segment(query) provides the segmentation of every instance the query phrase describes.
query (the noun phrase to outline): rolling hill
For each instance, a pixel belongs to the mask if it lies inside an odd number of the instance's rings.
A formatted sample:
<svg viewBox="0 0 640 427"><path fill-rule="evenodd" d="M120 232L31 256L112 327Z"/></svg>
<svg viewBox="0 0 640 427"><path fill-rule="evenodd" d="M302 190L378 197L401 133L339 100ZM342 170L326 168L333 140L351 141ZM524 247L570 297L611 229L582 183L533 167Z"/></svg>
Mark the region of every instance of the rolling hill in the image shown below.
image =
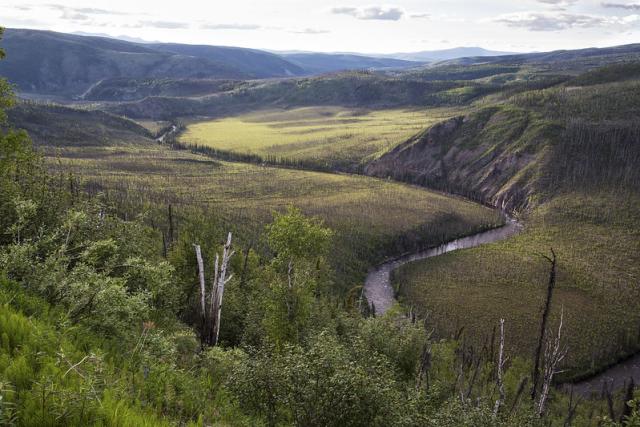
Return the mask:
<svg viewBox="0 0 640 427"><path fill-rule="evenodd" d="M206 46L192 46L167 44L153 45L134 43L107 38L82 36L45 31L14 29L7 29L3 39L3 46L7 53L7 60L0 62L0 74L18 86L18 91L73 96L78 96L100 80L124 77L131 78L208 78L239 79L281 77L304 74L303 70L275 55L248 49Z"/></svg>
<svg viewBox="0 0 640 427"><path fill-rule="evenodd" d="M153 143L152 134L143 127L132 121L100 111L81 110L57 105L50 105L28 102L20 102L8 112L8 122L14 127L26 130L35 144L39 146L56 147L85 146L104 146L149 145Z"/></svg>

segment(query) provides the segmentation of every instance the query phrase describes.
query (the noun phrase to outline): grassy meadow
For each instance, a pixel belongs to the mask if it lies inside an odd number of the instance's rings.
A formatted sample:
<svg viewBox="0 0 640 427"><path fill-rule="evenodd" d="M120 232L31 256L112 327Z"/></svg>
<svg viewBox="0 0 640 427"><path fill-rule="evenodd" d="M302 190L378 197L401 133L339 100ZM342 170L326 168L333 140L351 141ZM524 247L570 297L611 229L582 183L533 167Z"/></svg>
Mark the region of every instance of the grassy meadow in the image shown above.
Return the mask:
<svg viewBox="0 0 640 427"><path fill-rule="evenodd" d="M84 186L93 192L105 192L120 204L146 204L149 208L164 211L170 203L178 215L196 211L222 220L226 227L235 229L240 239L248 240L259 234L262 226L271 221L273 212L283 210L290 205L298 206L304 213L321 217L337 233L332 256L343 289L359 285L367 268L387 257L427 244L435 244L497 224L501 219L492 210L466 200L399 183L362 176L302 171L219 161L185 151L174 151L159 147L150 149L88 148L66 150L56 159L50 159L51 166L80 176Z"/></svg>
<svg viewBox="0 0 640 427"><path fill-rule="evenodd" d="M426 316L438 335L449 336L464 326L466 338L481 346L491 334L492 326L501 318L505 318L508 353L533 357L537 330L546 292L550 264L539 255L550 255L550 246L556 251L558 259L557 287L554 295L551 325L556 325L562 308L565 316L565 335L569 348L565 366L568 370L560 375L566 379L576 378L608 365L640 348L640 292L636 286L640 281L640 232L638 228L640 197L636 195L604 193L574 193L561 196L533 211L526 221L525 232L509 240L406 265L395 273L394 283L400 290L403 300L416 306Z"/></svg>
<svg viewBox="0 0 640 427"><path fill-rule="evenodd" d="M351 109L340 107L308 107L289 110L266 110L222 119L191 123L180 137L181 143L213 148L217 150L241 154L252 154L266 158L309 161L335 168L347 168L360 165L404 141L424 128L455 114L452 109L406 110L375 110Z"/></svg>

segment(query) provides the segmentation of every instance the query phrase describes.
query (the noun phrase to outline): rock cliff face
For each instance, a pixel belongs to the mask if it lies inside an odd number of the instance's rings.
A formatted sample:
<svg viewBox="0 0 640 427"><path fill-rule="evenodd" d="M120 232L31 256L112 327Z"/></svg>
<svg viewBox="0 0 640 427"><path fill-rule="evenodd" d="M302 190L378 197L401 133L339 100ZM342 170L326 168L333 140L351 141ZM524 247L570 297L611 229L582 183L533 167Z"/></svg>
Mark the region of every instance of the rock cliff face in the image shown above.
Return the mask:
<svg viewBox="0 0 640 427"><path fill-rule="evenodd" d="M509 210L525 209L532 201L545 154L545 148L558 133L553 124L541 121L530 112L510 107L490 107L466 116L455 117L435 125L396 147L372 162L365 169L365 174L384 178L388 177L466 196Z"/></svg>

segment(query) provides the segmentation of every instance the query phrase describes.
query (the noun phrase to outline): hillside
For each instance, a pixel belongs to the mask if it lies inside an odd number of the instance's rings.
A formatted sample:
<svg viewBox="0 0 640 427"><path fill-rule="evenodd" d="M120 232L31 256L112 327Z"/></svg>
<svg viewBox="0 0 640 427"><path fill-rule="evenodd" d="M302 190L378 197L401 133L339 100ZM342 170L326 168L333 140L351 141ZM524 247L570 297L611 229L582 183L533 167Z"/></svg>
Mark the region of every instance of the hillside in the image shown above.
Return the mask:
<svg viewBox="0 0 640 427"><path fill-rule="evenodd" d="M300 68L273 54L247 49L205 46L169 45L152 45L127 42L108 38L90 37L36 30L8 29L2 42L7 53L7 60L0 63L0 74L16 84L20 91L73 96L79 96L93 85L103 79L120 78L208 78L239 79L289 76L304 73Z"/></svg>
<svg viewBox="0 0 640 427"><path fill-rule="evenodd" d="M311 53L294 53L292 54L282 54L281 56L304 69L309 74L318 74L349 70L380 69L394 69L414 67L419 66L421 62L391 58L380 58L349 54L333 54Z"/></svg>
<svg viewBox="0 0 640 427"><path fill-rule="evenodd" d="M100 111L81 110L57 105L48 105L26 102L21 102L8 111L8 121L13 127L26 130L35 144L48 147L81 146L141 145L147 145L153 142L152 135L143 127L132 121Z"/></svg>
<svg viewBox="0 0 640 427"><path fill-rule="evenodd" d="M592 48L572 50L561 50L548 52L508 55L492 57L474 57L472 56L445 61L444 64L453 65L469 65L486 63L497 64L512 64L545 65L552 66L555 71L572 69L579 72L591 68L604 65L608 63L621 62L640 59L640 44L629 44L625 45L602 48Z"/></svg>
<svg viewBox="0 0 640 427"><path fill-rule="evenodd" d="M134 118L146 118L161 119L199 115L218 117L236 114L254 109L279 107L286 108L301 106L335 106L377 108L390 108L404 106L425 106L456 105L464 103L498 88L473 85L466 90L464 82L448 81L424 81L415 79L395 78L372 72L346 72L333 75L262 82L240 86L233 90L195 99L190 98L150 97L136 102L110 103L101 107L108 111Z"/></svg>
<svg viewBox="0 0 640 427"><path fill-rule="evenodd" d="M216 93L227 92L243 86L250 86L252 83L237 80L215 79L160 79L146 78L142 79L116 78L102 80L92 86L82 95L82 99L88 101L114 101L118 102L135 101L150 97L188 97L208 95Z"/></svg>
<svg viewBox="0 0 640 427"><path fill-rule="evenodd" d="M609 66L583 75L564 85L540 91L524 92L498 104L483 107L472 113L456 117L433 126L386 153L369 165L365 172L378 177L390 177L468 196L514 212L525 225L523 233L510 240L407 265L397 272L395 282L405 303L414 304L421 313L428 313L438 335L449 336L464 326L469 339L479 346L489 332L485 326L505 317L515 337L511 350L527 358L532 354L536 338L528 333L535 324L542 301L548 265L541 255L554 248L559 260L556 297L552 314L556 320L563 306L570 335L567 339L571 348L562 378L568 380L584 377L636 352L640 347L637 335L639 308L635 284L640 278L638 211L640 176L637 166L640 162L640 104L640 80Z"/></svg>

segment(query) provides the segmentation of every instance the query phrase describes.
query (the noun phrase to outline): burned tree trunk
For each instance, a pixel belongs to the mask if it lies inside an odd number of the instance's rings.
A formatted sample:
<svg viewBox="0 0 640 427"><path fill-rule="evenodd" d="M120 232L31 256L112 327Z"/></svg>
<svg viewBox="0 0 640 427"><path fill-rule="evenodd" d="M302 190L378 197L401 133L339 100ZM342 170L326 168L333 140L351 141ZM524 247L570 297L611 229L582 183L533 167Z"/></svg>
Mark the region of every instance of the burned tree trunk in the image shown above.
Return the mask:
<svg viewBox="0 0 640 427"><path fill-rule="evenodd" d="M231 249L232 234L229 232L223 251L222 259L216 254L214 265L214 272L212 280L211 289L208 295L209 301L208 308L206 303L207 297L204 268L200 246L194 245L198 264L200 287L200 306L202 323L201 334L201 340L203 345L215 346L218 342L219 337L222 303L225 285L231 280L232 276L226 277L230 260L234 253Z"/></svg>
<svg viewBox="0 0 640 427"><path fill-rule="evenodd" d="M225 245L223 251L222 261L220 265L219 275L217 278L217 287L215 291L216 297L216 303L214 310L211 314L214 328L215 328L213 341L210 345L216 345L219 337L222 303L225 285L231 280L232 276L226 277L229 262L234 253L231 249L232 234L229 232L226 244ZM218 256L216 256L216 272L218 269Z"/></svg>
<svg viewBox="0 0 640 427"><path fill-rule="evenodd" d="M206 292L205 278L204 265L202 257L200 245L194 245L195 250L198 269L199 280L200 288L200 299L201 317L203 333L203 338L205 333L204 329L206 328L206 310L205 306Z"/></svg>
<svg viewBox="0 0 640 427"><path fill-rule="evenodd" d="M557 335L547 341L544 356L544 371L542 388L538 403L538 415L541 416L544 414L545 407L551 388L554 375L558 372L557 368L560 363L565 357L567 353L567 349L562 346L563 311L563 309L561 313Z"/></svg>
<svg viewBox="0 0 640 427"><path fill-rule="evenodd" d="M538 390L540 373L540 360L545 338L545 332L547 328L548 318L550 311L553 293L556 282L556 268L557 266L556 255L552 247L551 249L552 257L543 256L546 260L550 262L551 266L546 298L541 320L540 330L534 358L534 367L532 373L532 380L531 399L536 400Z"/></svg>
<svg viewBox="0 0 640 427"><path fill-rule="evenodd" d="M496 383L497 387L499 396L495 403L493 415L495 419L498 415L501 408L504 404L505 398L505 393L503 379L503 370L505 362L504 353L505 336L504 333L504 319L500 319L500 341L497 366Z"/></svg>

